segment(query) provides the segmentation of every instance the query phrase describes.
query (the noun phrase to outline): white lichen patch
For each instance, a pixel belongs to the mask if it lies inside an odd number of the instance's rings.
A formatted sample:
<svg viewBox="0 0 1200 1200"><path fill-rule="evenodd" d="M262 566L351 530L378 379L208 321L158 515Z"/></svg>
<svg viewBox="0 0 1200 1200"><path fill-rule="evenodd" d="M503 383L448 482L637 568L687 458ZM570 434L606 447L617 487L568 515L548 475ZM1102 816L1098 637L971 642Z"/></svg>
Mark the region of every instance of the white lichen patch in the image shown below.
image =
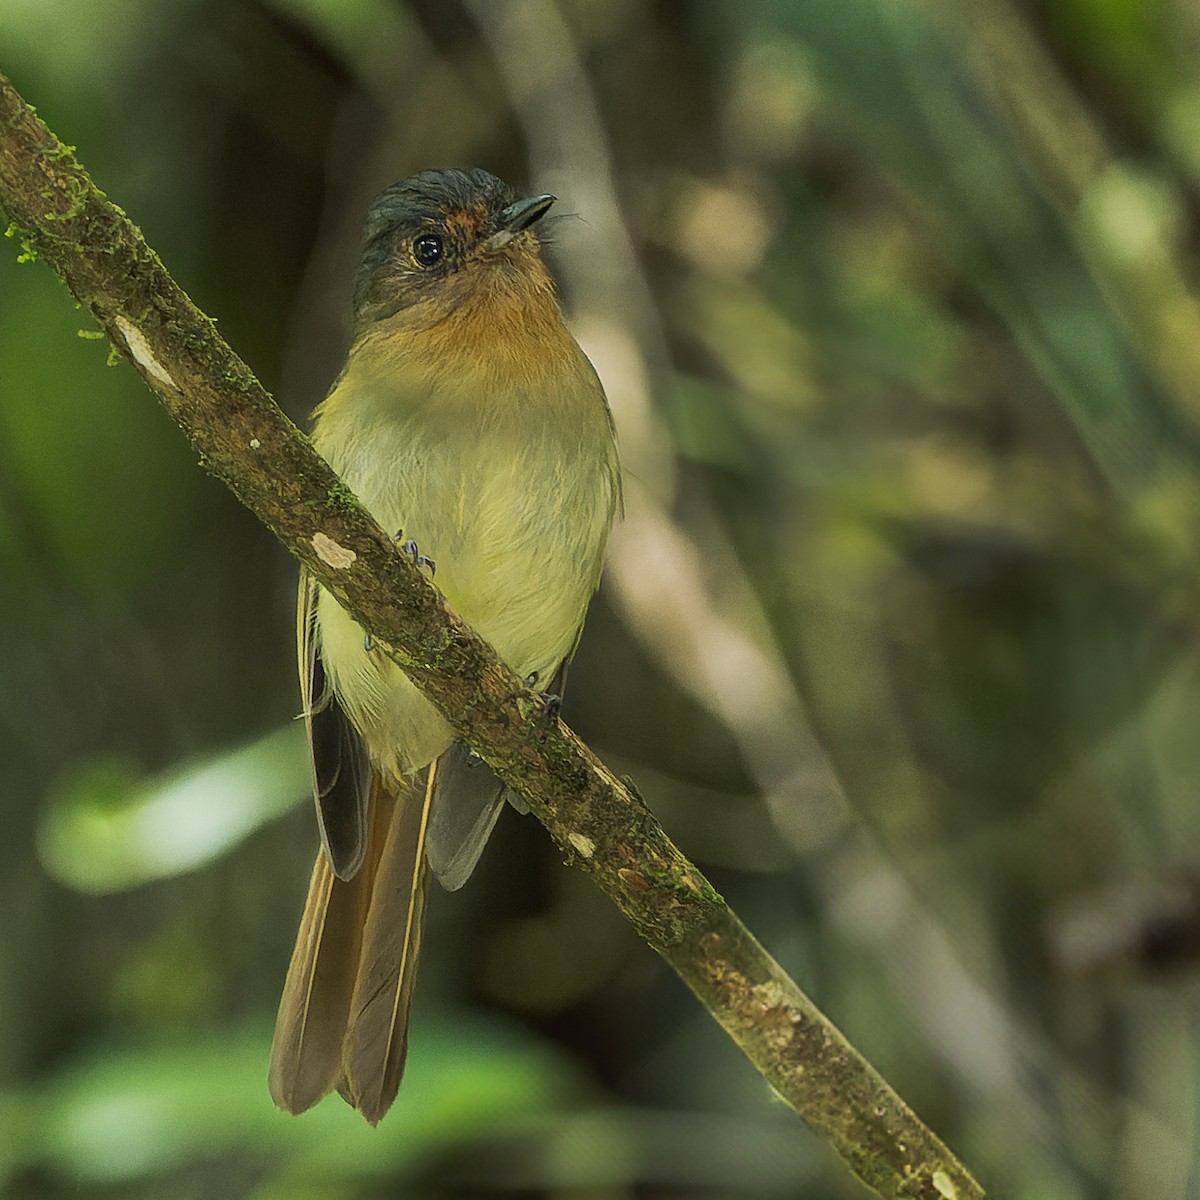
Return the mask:
<svg viewBox="0 0 1200 1200"><path fill-rule="evenodd" d="M958 1193L956 1186L944 1170L939 1169L933 1174L932 1181L938 1193L949 1200L956 1200Z"/></svg>
<svg viewBox="0 0 1200 1200"><path fill-rule="evenodd" d="M349 568L357 558L356 552L341 545L321 531L317 531L310 540L318 557L329 566L341 570Z"/></svg>
<svg viewBox="0 0 1200 1200"><path fill-rule="evenodd" d="M256 437L249 440L249 447L256 450L260 448L261 444L260 440Z"/></svg>
<svg viewBox="0 0 1200 1200"><path fill-rule="evenodd" d="M160 383L173 388L177 387L171 375L154 355L146 338L139 329L123 317L117 315L113 322L122 335L133 359L150 377Z"/></svg>
<svg viewBox="0 0 1200 1200"><path fill-rule="evenodd" d="M595 845L594 841L582 833L576 832L572 832L567 835L567 839L570 844L582 857L590 859L593 855L595 850Z"/></svg>

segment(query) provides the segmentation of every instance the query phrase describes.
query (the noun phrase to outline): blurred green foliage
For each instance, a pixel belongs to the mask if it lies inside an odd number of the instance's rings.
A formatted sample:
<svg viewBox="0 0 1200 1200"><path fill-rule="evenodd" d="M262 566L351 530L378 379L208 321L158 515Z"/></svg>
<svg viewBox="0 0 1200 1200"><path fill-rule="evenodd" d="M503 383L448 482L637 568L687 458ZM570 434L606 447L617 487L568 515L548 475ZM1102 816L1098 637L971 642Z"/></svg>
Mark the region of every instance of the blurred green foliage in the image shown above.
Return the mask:
<svg viewBox="0 0 1200 1200"><path fill-rule="evenodd" d="M142 783L128 765L114 760L93 760L73 774L59 780L49 796L41 826L40 852L49 870L65 884L83 891L101 893L133 887L201 866L236 845L259 826L291 808L311 789L304 728L298 723L237 749L184 765L161 778Z"/></svg>
<svg viewBox="0 0 1200 1200"><path fill-rule="evenodd" d="M627 513L572 676L566 716L645 796L762 939L997 1195L1037 1200L1196 1195L1200 1042L1192 975L1149 972L1138 921L1200 842L1200 693L1198 540L1200 29L1189 5L1112 0L934 5L924 0L688 0L9 0L0 7L0 64L298 420L319 400L339 367L360 217L375 190L423 166L476 164L560 196L552 248L567 308L613 399L627 470ZM407 1078L396 1111L372 1134L335 1099L294 1121L272 1112L263 1082L271 1022L315 845L295 710L292 563L192 458L181 436L53 278L12 239L0 243L0 808L9 850L0 901L0 1191L13 1197L328 1196L853 1197L861 1190L787 1111L587 882L564 869L536 823L507 814L470 887L433 900Z"/></svg>
<svg viewBox="0 0 1200 1200"><path fill-rule="evenodd" d="M260 1063L266 1026L163 1043L136 1050L107 1050L90 1055L41 1087L0 1096L10 1140L3 1165L8 1175L30 1166L48 1167L74 1186L162 1186L161 1182L220 1156L228 1159L231 1178L258 1182L246 1194L265 1197L319 1184L351 1194L350 1185L413 1171L415 1163L466 1136L547 1121L559 1103L578 1089L561 1057L532 1042L464 1017L452 1023L430 1022L421 1066L413 1071L415 1085L397 1105L399 1119L377 1134L341 1105L327 1105L303 1123L285 1119L262 1093ZM288 1163L282 1171L270 1168L271 1161Z"/></svg>

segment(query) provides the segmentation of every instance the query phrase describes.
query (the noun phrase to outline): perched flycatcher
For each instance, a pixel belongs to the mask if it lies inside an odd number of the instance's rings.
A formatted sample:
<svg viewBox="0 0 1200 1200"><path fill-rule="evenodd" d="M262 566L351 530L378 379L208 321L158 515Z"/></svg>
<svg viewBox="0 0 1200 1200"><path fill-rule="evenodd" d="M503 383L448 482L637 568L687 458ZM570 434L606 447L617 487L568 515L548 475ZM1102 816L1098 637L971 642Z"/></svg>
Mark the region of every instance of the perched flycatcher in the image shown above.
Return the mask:
<svg viewBox="0 0 1200 1200"><path fill-rule="evenodd" d="M417 561L431 568L447 600L520 676L557 695L599 579L607 537L620 501L620 476L611 420L601 383L564 322L534 227L555 200L547 194L522 198L485 170L426 170L386 189L369 212L355 288L353 341L344 370L315 415L314 444L385 529L398 532ZM299 666L321 843L278 1014L269 1075L270 1092L280 1108L301 1113L334 1088L373 1125L394 1101L402 1074L429 869L451 890L467 880L503 804L503 791L485 767L474 765L450 726L332 596L302 574L298 610Z"/></svg>

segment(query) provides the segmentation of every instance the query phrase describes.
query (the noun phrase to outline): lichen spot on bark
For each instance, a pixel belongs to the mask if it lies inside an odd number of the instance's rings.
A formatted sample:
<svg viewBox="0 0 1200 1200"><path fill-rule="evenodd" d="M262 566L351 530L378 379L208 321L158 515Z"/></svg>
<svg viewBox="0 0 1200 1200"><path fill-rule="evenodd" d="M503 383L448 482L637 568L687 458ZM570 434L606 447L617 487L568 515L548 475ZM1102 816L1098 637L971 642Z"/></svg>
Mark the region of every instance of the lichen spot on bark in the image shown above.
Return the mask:
<svg viewBox="0 0 1200 1200"><path fill-rule="evenodd" d="M593 840L580 832L572 831L567 836L567 840L570 844L583 858L590 859L595 851L595 844Z"/></svg>
<svg viewBox="0 0 1200 1200"><path fill-rule="evenodd" d="M950 1200L957 1200L958 1194L958 1189L945 1171L939 1168L933 1175L932 1180L934 1186L940 1194Z"/></svg>
<svg viewBox="0 0 1200 1200"><path fill-rule="evenodd" d="M341 545L321 531L317 531L310 540L318 557L324 562L335 569L342 570L349 568L357 558L356 552Z"/></svg>
<svg viewBox="0 0 1200 1200"><path fill-rule="evenodd" d="M124 339L133 360L152 380L172 388L177 388L174 379L163 365L159 362L142 332L123 316L116 316L114 323Z"/></svg>

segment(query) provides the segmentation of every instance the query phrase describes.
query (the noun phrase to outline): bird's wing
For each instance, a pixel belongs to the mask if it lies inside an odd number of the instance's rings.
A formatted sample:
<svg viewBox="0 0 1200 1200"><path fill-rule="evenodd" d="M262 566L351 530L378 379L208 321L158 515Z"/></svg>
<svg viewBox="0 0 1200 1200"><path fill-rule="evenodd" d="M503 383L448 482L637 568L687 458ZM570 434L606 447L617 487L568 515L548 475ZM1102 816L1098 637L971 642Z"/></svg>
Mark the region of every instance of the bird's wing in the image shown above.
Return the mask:
<svg viewBox="0 0 1200 1200"><path fill-rule="evenodd" d="M429 867L445 889L456 890L463 886L473 871L503 807L507 789L487 764L464 743L457 742L441 756L426 845Z"/></svg>
<svg viewBox="0 0 1200 1200"><path fill-rule="evenodd" d="M457 890L465 884L475 868L506 801L522 816L530 811L524 800L497 777L488 765L464 743L458 742L441 756L426 846L430 868L445 890ZM548 695L562 699L570 658L569 654L559 666L544 692ZM580 638L577 634L572 647L572 656Z"/></svg>
<svg viewBox="0 0 1200 1200"><path fill-rule="evenodd" d="M310 749L314 795L323 848L334 874L345 881L354 877L362 865L367 839L367 813L371 782L371 772L364 743L346 715L328 683L316 640L316 609L319 586L303 569L300 576L297 612L297 646L302 705Z"/></svg>

